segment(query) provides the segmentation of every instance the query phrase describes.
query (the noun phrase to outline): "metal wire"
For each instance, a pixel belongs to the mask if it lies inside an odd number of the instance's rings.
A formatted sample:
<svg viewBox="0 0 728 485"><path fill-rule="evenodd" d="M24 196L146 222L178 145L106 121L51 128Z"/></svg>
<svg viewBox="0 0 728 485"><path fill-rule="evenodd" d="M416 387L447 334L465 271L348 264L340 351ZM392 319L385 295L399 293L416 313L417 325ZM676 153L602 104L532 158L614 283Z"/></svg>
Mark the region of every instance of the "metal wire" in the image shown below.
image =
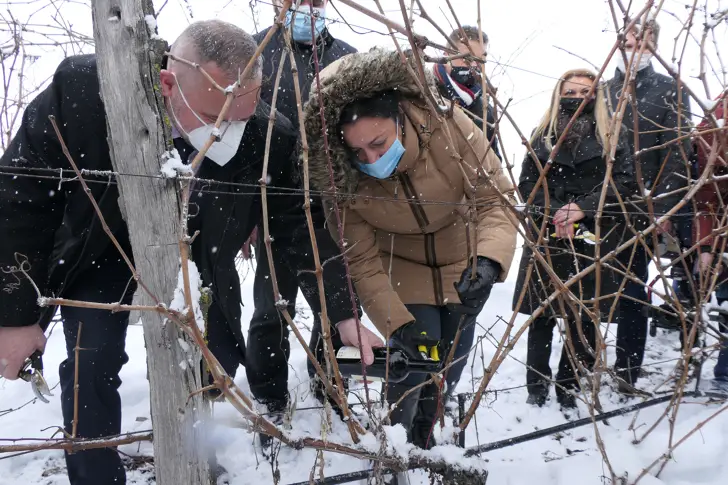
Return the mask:
<svg viewBox="0 0 728 485"><path fill-rule="evenodd" d="M260 184L224 181L186 176L172 178L161 175L137 174L109 171L97 171L84 169L80 171L88 184L118 185L118 181L111 178L124 177L131 177L161 180L179 180L196 182L205 185L213 185L244 188L249 191L230 191L216 190L205 187L194 188L192 193L204 193L235 196L253 196L259 194ZM79 182L78 178L73 170L36 167L0 167L0 176L17 177L45 180L53 180L58 181L60 185L71 182ZM435 206L472 207L472 203L466 202L457 202L422 199L413 200L391 197L375 196L338 192L338 196L353 197L359 200L366 200ZM266 184L270 196L285 196L298 195L303 196L306 191L302 188ZM601 214L608 215L645 215L644 211L635 210L633 211L611 210L604 209ZM500 202L493 203L475 202L475 208L502 207L512 207ZM310 189L308 194L320 197L325 197L330 194L324 191ZM532 214L541 215L546 214L537 206L527 206ZM679 216L693 216L698 212L681 212ZM46 173L50 175L39 175L32 173L17 173L19 171ZM641 202L638 200L627 200L626 202ZM103 178L103 180L95 179L91 177ZM69 174L68 179L63 174Z"/></svg>

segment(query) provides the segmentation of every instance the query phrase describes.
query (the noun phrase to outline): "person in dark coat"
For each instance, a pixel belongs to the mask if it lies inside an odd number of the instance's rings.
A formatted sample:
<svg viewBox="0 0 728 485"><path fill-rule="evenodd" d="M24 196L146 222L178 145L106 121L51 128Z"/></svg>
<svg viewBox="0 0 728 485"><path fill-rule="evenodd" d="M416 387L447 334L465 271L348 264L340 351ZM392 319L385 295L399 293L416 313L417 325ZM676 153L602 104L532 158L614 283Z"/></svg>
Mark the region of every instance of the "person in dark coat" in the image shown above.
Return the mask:
<svg viewBox="0 0 728 485"><path fill-rule="evenodd" d="M265 403L271 412L284 410L288 402L288 360L290 350L288 325L276 308L268 264L268 253L262 239L262 231L258 230L257 234L256 255L257 267L254 285L255 309L248 332L248 358L246 363L251 391L258 401ZM318 61L321 69L343 56L356 51L353 47L331 35L325 26L327 0L304 0L293 16L293 10L288 12L285 25L291 29L293 53L295 58L302 103L306 102L316 75L311 24L313 18ZM299 122L292 67L288 58L283 32L278 31L263 50L263 81L260 98L271 104L274 85L282 54L287 56L283 69L276 102L276 109L290 119L298 135ZM287 309L291 316L295 315L297 294L300 287L312 311L314 318L309 346L318 358L323 359L323 340L321 336L320 303L316 293L306 286L301 276L285 267L276 267L277 280L281 297L288 302ZM269 31L270 27L253 36L260 43ZM315 385L314 393L321 400L324 393L320 385ZM315 375L313 365L308 361L308 373L313 379ZM341 291L347 295L347 285L342 285Z"/></svg>
<svg viewBox="0 0 728 485"><path fill-rule="evenodd" d="M53 115L71 155L81 170L111 170L104 106L101 99L95 55L67 57L58 67L49 86L28 105L18 132L0 160L0 365L0 376L15 380L23 361L46 344L43 331L56 309L39 309L34 285L18 273L17 252L28 258L25 267L41 294L86 301L130 303L134 287L131 273L106 234L82 186L78 182L29 178L30 168L72 171L48 118ZM210 349L232 377L244 359L245 347L240 325L241 307L240 283L233 261L240 247L261 218L261 195L246 188L261 177L270 107L258 99L260 66L246 79L242 79L220 142L213 143L195 175L202 178L241 185L197 185L191 194L190 234L200 231L192 245L192 257L199 270L204 285L212 287L212 302L208 312L207 336ZM77 363L79 374L77 437L95 438L119 434L121 430L120 369L128 360L124 344L130 314L64 306L61 310L68 354L60 369L61 398L65 429L70 433L74 412L74 368ZM190 161L207 140L225 99L201 73L186 64L170 60L160 71L161 91L173 129L174 145L183 161ZM200 64L222 86L232 85L257 48L252 37L239 28L213 19L189 25L171 49L174 55ZM267 199L278 267L289 266L294 272L313 269L312 249L300 193L288 191ZM115 449L99 449L65 455L71 485L124 485L126 472ZM296 136L289 122L277 118L273 131L269 167L270 187L294 188ZM348 295L339 291L346 283L343 267L335 262L324 269L329 316L339 324L340 337L344 343L356 325ZM107 224L127 254L132 255L127 228L118 205L119 192L115 183L88 183ZM340 254L323 223L323 213L314 213L320 257L325 260ZM84 322L78 358L73 354L80 322ZM315 275L308 274L307 285L316 288Z"/></svg>
<svg viewBox="0 0 728 485"><path fill-rule="evenodd" d="M607 168L606 136L609 129L609 115L601 86L571 127L545 179L548 189L548 201L542 184L538 188L529 211L536 225L526 224L528 238L533 241L538 234L548 207L547 240L537 247L544 257L550 256L553 270L561 281L566 281L593 262L595 251L594 241L596 218ZM543 406L548 398L552 373L549 365L553 329L557 318L566 318L566 337L556 378L556 391L559 404L565 410L576 406L574 391L579 386L574 367L577 360L589 370L595 361L595 322L570 299L555 300L529 326L527 364L528 403ZM576 110L584 100L597 77L590 70L574 70L564 74L556 85L550 106L530 142L542 166L550 160L550 152ZM512 308L529 316L558 288L535 257L527 246L522 255ZM596 288L596 276L593 272L570 289L592 312L595 306L592 301L598 288L600 297L615 293L619 281L608 269L601 268L601 286ZM633 176L631 159L625 143L617 148L612 173L613 179L623 197L630 195ZM619 214L602 210L600 255L606 254L615 248L621 237ZM526 201L535 188L539 177L539 170L531 155L524 158L518 188ZM612 299L606 298L599 303L602 317L608 314ZM522 303L519 303L531 262L533 267ZM605 203L616 202L616 195L610 187Z"/></svg>
<svg viewBox="0 0 728 485"><path fill-rule="evenodd" d="M652 192L655 219L650 218L646 204L631 206L633 210L643 214L634 218L635 230L643 230L677 204L686 192L677 190L686 186L686 174L692 154L691 144L687 138L681 143L668 144L673 140L690 132L690 100L686 91L680 88L674 79L656 72L651 64L652 54L646 48L639 57L642 41L637 38L641 29L639 25L625 35L625 52L633 77L625 87L625 74L628 70L620 53L617 54L618 67L613 78L607 82L612 110L616 110L619 98L625 89L629 90L634 103L628 103L624 112L623 123L627 130L630 153L634 154L642 150L666 144L664 148L642 153L633 158L640 165L644 189ZM648 320L646 289L649 260L644 245L637 245L630 268L631 250L621 253L619 262L641 281L628 280L623 293L633 299L620 299L620 308L617 323L616 374L623 382L618 383L621 390L631 389L639 377L645 350ZM675 233L684 247L690 247L691 231L691 218L679 215L661 225L665 234ZM651 20L644 32L644 36L655 49L659 36L659 24ZM688 203L683 212L691 210Z"/></svg>
<svg viewBox="0 0 728 485"><path fill-rule="evenodd" d="M304 105L308 101L309 93L316 74L311 27L311 20L314 20L315 41L319 66L321 70L338 59L348 54L357 52L357 49L342 40L334 38L326 27L326 20L328 0L302 0L297 11L290 10L286 15L285 26L291 31L293 55L295 59L302 102ZM273 90L281 56L287 54L283 31L278 30L263 50L263 83L260 97L268 103L272 103ZM276 105L276 109L288 118L297 130L299 126L298 111L294 86L292 67L287 57L280 82ZM255 40L260 44L272 27L269 27L254 35Z"/></svg>
<svg viewBox="0 0 728 485"><path fill-rule="evenodd" d="M473 114L475 123L486 135L492 148L500 160L501 157L495 130L495 119L493 107L488 103L486 113L487 117L485 130L483 130L484 108L482 93L481 66L478 62L461 59L454 59L447 64L434 64L434 73L439 92L442 96L455 102L464 109ZM450 34L450 38L458 47L459 53L464 54L472 53L477 57L486 59L489 39L483 31L483 46L481 47L479 30L472 26L463 26L462 28L467 38L463 38L460 29L456 29Z"/></svg>
<svg viewBox="0 0 728 485"><path fill-rule="evenodd" d="M719 265L717 259L722 256L721 251L725 243L720 234L720 228L725 216L725 208L728 201L728 181L723 178L728 174L728 135L725 131L712 132L712 125L708 118L711 114L724 127L728 121L728 88L714 102L712 107L697 127L697 135L694 140L694 150L697 156L697 175L702 174L707 168L709 163L714 163L713 174L724 179L700 186L695 198L697 212L694 216L693 235L693 245L699 246L700 252L698 267L705 276L705 281L710 281L712 271L720 268L724 273L718 276L719 283L716 287L715 292L717 303L722 306L728 299L728 284L725 277L725 264ZM718 325L723 336L720 340L720 348L714 371L713 390L728 395L728 323L719 321ZM715 152L717 155L714 160L710 160ZM681 344L684 338L681 330ZM695 340L699 341L699 334Z"/></svg>

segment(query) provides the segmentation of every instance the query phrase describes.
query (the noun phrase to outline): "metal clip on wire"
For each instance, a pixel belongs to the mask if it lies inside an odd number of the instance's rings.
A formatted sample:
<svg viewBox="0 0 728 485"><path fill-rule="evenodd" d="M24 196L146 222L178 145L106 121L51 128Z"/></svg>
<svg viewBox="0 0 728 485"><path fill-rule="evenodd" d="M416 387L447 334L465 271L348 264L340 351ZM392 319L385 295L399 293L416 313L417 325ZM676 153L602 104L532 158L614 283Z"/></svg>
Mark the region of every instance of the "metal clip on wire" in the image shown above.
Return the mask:
<svg viewBox="0 0 728 485"><path fill-rule="evenodd" d="M43 370L42 353L39 351L35 351L25 362L19 373L18 377L23 380L30 383L34 394L38 399L45 403L51 402L44 396L53 396L43 375Z"/></svg>

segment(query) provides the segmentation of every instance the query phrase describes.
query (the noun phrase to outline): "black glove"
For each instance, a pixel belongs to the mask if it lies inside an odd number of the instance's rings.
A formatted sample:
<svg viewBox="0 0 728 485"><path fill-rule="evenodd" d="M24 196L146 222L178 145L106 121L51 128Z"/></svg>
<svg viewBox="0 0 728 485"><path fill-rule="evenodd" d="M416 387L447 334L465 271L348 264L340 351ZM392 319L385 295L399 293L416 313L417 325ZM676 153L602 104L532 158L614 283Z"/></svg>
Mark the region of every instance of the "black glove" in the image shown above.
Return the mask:
<svg viewBox="0 0 728 485"><path fill-rule="evenodd" d="M475 315L479 314L487 300L490 294L492 287L495 283L501 271L501 266L496 262L488 258L481 256L477 256L476 277L472 280L472 265L468 261L468 265L462 274L459 282L454 285L461 301L461 311L468 314Z"/></svg>
<svg viewBox="0 0 728 485"><path fill-rule="evenodd" d="M406 324L396 329L392 334L390 340L390 346L396 348L400 348L411 358L417 360L439 360L439 355L438 348L439 340L429 336L424 332L418 329L414 321Z"/></svg>

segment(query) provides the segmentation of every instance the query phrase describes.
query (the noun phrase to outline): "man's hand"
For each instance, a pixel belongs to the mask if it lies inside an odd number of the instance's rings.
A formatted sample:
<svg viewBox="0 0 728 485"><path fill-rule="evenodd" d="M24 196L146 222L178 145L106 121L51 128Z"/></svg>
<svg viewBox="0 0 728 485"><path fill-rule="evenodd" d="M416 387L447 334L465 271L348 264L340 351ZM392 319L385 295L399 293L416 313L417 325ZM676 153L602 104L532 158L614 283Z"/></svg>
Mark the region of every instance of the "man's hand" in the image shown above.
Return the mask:
<svg viewBox="0 0 728 485"><path fill-rule="evenodd" d="M572 238L574 235L574 231L573 224L583 219L586 216L576 203L570 203L565 205L557 211L553 218L553 222L556 229L556 236L560 238Z"/></svg>
<svg viewBox="0 0 728 485"><path fill-rule="evenodd" d="M249 261L252 257L251 247L254 247L258 237L258 226L256 226L251 233L249 237L242 246L241 251L244 259Z"/></svg>
<svg viewBox="0 0 728 485"><path fill-rule="evenodd" d="M337 330L344 345L360 348L362 359L365 365L371 365L374 361L373 347L384 347L384 341L363 325L359 325L361 336L361 349L359 346L359 341L357 333L357 324L356 320L352 318L338 322L336 325Z"/></svg>
<svg viewBox="0 0 728 485"><path fill-rule="evenodd" d="M698 261L699 267L699 271L704 273L710 271L713 266L714 260L713 253L708 252L701 253Z"/></svg>
<svg viewBox="0 0 728 485"><path fill-rule="evenodd" d="M37 325L18 327L0 327L0 376L10 380L16 380L21 369L26 359L32 355L36 350L44 351L46 343L46 338L42 329Z"/></svg>

